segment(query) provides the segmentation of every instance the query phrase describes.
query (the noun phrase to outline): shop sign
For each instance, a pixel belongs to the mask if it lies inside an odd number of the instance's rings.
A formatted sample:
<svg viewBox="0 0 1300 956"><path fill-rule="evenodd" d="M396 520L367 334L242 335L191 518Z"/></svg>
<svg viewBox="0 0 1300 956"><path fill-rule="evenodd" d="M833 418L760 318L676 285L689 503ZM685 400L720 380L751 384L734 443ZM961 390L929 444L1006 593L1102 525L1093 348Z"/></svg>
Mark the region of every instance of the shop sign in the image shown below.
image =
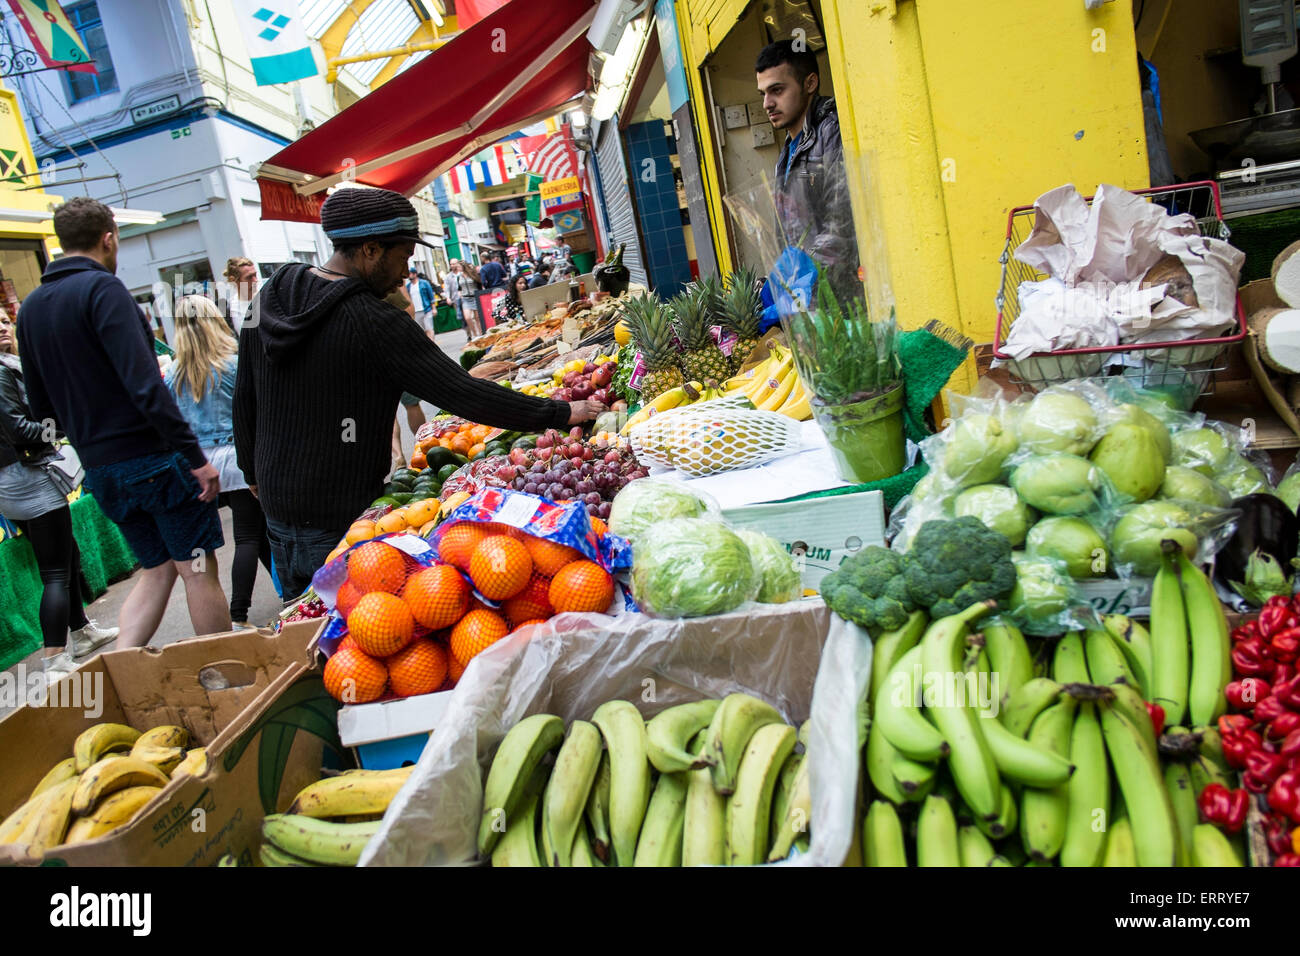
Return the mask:
<svg viewBox="0 0 1300 956"><path fill-rule="evenodd" d="M181 102L179 96L173 95L169 97L131 108L131 116L133 123L145 123L180 110Z"/></svg>
<svg viewBox="0 0 1300 956"><path fill-rule="evenodd" d="M575 176L562 179L545 182L540 185L540 195L546 214L551 215L564 210L581 206L582 202L582 189L579 179Z"/></svg>

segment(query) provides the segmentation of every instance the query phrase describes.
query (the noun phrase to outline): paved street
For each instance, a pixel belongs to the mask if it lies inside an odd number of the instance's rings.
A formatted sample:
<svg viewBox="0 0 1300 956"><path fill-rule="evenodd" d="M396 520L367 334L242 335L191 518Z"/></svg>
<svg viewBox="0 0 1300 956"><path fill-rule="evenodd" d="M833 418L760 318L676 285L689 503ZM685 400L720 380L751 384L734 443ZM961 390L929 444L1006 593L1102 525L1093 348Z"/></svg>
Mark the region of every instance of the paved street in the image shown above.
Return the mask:
<svg viewBox="0 0 1300 956"><path fill-rule="evenodd" d="M150 646L160 646L192 636L183 585L178 579L175 585L165 615ZM259 566L250 613L250 624L261 626L273 621L280 608L280 603L266 571ZM116 625L121 607L132 587L134 576L110 586L87 610L88 616L104 625ZM221 582L228 596L230 584L230 565L233 555L233 534L229 509L222 509L221 513L226 545L217 552ZM443 351L455 360L465 344L465 332L458 330L440 334L436 339ZM401 425L404 453L409 458L413 448L413 439L404 413L397 416ZM25 661L29 673L40 668L41 653L39 649ZM8 713L4 701L0 699L0 719ZM434 407L424 403L426 418L434 413Z"/></svg>

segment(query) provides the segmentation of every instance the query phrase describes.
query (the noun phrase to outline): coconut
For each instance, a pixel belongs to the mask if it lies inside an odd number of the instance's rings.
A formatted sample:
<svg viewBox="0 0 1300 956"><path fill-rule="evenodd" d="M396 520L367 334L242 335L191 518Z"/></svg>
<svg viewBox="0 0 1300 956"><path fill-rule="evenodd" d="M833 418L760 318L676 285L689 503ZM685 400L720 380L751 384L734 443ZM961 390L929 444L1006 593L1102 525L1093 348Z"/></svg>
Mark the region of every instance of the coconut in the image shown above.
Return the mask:
<svg viewBox="0 0 1300 956"><path fill-rule="evenodd" d="M1300 374L1300 308L1265 308L1254 313L1248 321L1263 362L1275 371L1284 374Z"/></svg>
<svg viewBox="0 0 1300 956"><path fill-rule="evenodd" d="M1029 531L1026 541L1026 553L1032 557L1062 560L1071 578L1082 579L1105 575L1108 565L1108 551L1101 535L1084 519L1073 517L1050 517L1042 520Z"/></svg>
<svg viewBox="0 0 1300 956"><path fill-rule="evenodd" d="M1025 411L1019 422L1019 442L1028 450L1038 454L1062 453L1073 455L1086 455L1096 441L1097 417L1090 404L1083 398L1071 392L1049 389L1036 396Z"/></svg>
<svg viewBox="0 0 1300 956"><path fill-rule="evenodd" d="M1290 244L1276 256L1271 269L1271 276L1274 288L1279 298L1289 306L1300 308L1300 239Z"/></svg>
<svg viewBox="0 0 1300 956"><path fill-rule="evenodd" d="M975 516L987 527L1007 537L1013 547L1019 547L1024 541L1028 530L1034 519L1033 511L1024 503L1013 489L1002 485L986 484L972 487L962 492L956 499L953 510L956 517Z"/></svg>
<svg viewBox="0 0 1300 956"><path fill-rule="evenodd" d="M1090 456L1091 460L1107 474L1117 491L1139 502L1147 500L1160 488L1165 472L1165 460L1149 429L1139 425L1122 422L1111 427L1094 448Z"/></svg>

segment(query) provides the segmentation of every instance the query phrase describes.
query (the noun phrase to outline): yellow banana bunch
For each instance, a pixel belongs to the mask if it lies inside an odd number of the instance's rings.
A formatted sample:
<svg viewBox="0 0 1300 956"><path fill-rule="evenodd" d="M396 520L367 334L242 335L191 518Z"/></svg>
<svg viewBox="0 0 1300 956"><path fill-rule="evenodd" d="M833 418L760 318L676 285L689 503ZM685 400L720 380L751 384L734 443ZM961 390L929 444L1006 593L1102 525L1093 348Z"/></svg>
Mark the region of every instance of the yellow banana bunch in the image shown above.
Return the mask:
<svg viewBox="0 0 1300 956"><path fill-rule="evenodd" d="M792 358L788 354L783 360L770 369L766 377L753 385L745 394L757 409L764 410L773 410L783 403L789 392L791 383L787 381L794 373ZM779 394L779 399L774 406L768 404Z"/></svg>
<svg viewBox="0 0 1300 956"><path fill-rule="evenodd" d="M692 381L668 390L662 393L650 402L644 405L634 415L630 416L619 434L625 436L635 427L656 414L699 400L705 386L700 382Z"/></svg>
<svg viewBox="0 0 1300 956"><path fill-rule="evenodd" d="M795 380L793 386L784 403L773 410L797 421L809 420L812 416L811 407L811 397L796 370L791 377Z"/></svg>

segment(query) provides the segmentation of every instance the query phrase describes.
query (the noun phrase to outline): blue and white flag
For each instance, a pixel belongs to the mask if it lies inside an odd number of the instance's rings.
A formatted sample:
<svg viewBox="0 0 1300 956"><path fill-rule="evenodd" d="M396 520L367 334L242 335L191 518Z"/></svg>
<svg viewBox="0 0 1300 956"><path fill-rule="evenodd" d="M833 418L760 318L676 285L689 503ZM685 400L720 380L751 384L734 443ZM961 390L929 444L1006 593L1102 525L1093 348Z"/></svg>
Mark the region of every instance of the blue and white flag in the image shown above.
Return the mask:
<svg viewBox="0 0 1300 956"><path fill-rule="evenodd" d="M271 85L289 82L317 75L319 71L298 4L295 0L233 0L233 7L241 28L257 85Z"/></svg>

